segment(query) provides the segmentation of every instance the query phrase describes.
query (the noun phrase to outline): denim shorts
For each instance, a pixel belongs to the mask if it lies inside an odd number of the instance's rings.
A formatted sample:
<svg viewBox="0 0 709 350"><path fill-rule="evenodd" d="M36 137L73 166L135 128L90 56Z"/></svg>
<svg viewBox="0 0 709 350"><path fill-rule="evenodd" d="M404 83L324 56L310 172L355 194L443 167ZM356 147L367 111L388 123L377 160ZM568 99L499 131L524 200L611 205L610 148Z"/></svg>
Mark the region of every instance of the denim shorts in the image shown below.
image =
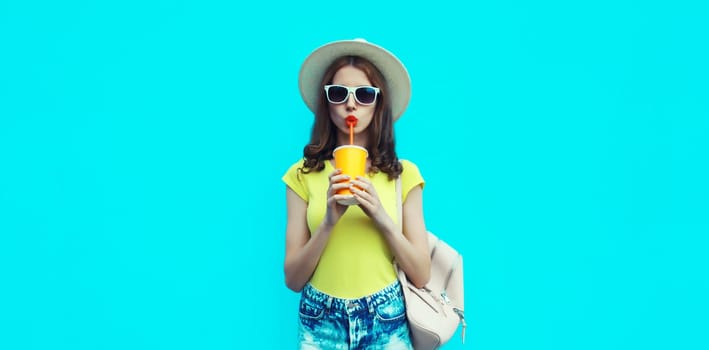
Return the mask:
<svg viewBox="0 0 709 350"><path fill-rule="evenodd" d="M316 289L309 284L303 289L300 302L299 349L404 349L409 350L413 349L411 342L404 301L400 285L398 281L369 296L357 299L343 299L330 296Z"/></svg>

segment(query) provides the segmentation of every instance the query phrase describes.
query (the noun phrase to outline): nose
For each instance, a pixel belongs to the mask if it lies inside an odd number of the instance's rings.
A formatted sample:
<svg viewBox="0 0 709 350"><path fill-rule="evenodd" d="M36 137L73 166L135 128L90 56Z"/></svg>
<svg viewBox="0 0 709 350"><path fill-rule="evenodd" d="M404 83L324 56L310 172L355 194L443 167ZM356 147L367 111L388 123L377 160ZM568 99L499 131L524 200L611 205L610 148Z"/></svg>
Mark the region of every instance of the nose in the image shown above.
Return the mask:
<svg viewBox="0 0 709 350"><path fill-rule="evenodd" d="M353 92L349 92L347 97L346 104L346 106L348 110L352 110L356 109L356 103L357 105Z"/></svg>

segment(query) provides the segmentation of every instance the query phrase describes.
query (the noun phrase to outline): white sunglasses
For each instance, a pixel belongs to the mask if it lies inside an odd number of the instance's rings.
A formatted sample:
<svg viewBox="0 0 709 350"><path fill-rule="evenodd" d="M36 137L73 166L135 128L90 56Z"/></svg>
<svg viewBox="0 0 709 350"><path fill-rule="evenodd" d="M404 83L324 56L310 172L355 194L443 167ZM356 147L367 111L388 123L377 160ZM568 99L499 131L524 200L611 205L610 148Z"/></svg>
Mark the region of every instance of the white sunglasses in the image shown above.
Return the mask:
<svg viewBox="0 0 709 350"><path fill-rule="evenodd" d="M376 87L368 86L351 87L340 85L325 85L324 88L328 101L333 104L340 104L346 102L350 94L352 94L357 102L362 105L371 105L375 102L380 90Z"/></svg>

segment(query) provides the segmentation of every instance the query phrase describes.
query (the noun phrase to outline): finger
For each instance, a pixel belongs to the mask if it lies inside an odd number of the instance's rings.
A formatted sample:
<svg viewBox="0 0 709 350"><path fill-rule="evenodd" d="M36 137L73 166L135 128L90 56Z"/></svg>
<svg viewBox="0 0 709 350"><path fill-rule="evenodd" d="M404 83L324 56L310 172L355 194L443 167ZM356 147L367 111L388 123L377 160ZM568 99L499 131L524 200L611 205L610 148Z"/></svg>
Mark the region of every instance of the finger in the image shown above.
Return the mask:
<svg viewBox="0 0 709 350"><path fill-rule="evenodd" d="M338 204L337 201L339 199L335 198L338 196L336 195L331 195L333 196L329 196L327 200L327 205L330 206L334 204Z"/></svg>
<svg viewBox="0 0 709 350"><path fill-rule="evenodd" d="M370 191L371 187L372 188L371 184L369 184L360 180L359 181L359 176L357 179L350 181L350 183L365 191Z"/></svg>
<svg viewBox="0 0 709 350"><path fill-rule="evenodd" d="M350 186L350 190L356 198L360 198L362 200L359 202L365 202L369 205L372 205L374 201L373 202L373 197L368 193L354 186Z"/></svg>
<svg viewBox="0 0 709 350"><path fill-rule="evenodd" d="M351 182L354 186L363 191L374 197L378 197L375 187L370 183L364 182L357 180L352 180Z"/></svg>
<svg viewBox="0 0 709 350"><path fill-rule="evenodd" d="M353 196L353 195L346 194L348 195L340 195L336 194L334 195L328 199L328 204L332 204L334 202L339 205L341 205L339 202L343 200L348 200L354 197Z"/></svg>
<svg viewBox="0 0 709 350"><path fill-rule="evenodd" d="M335 169L333 172L328 175L329 179L331 179L335 176L341 173L343 171L340 169Z"/></svg>
<svg viewBox="0 0 709 350"><path fill-rule="evenodd" d="M369 200L370 199L365 198L366 192L360 191L357 192L353 191L354 197L358 204L361 209L366 213L370 213L373 211L374 207L373 203Z"/></svg>
<svg viewBox="0 0 709 350"><path fill-rule="evenodd" d="M348 185L347 183L343 183L341 184L333 184L328 190L327 195L328 199L338 194L337 192L344 189L348 189Z"/></svg>
<svg viewBox="0 0 709 350"><path fill-rule="evenodd" d="M331 183L337 183L347 181L350 179L350 176L345 174L338 174L331 177L330 180Z"/></svg>
<svg viewBox="0 0 709 350"><path fill-rule="evenodd" d="M343 183L335 183L331 185L330 189L335 192L340 191L338 190L350 188L350 184L346 182L341 182Z"/></svg>
<svg viewBox="0 0 709 350"><path fill-rule="evenodd" d="M336 194L331 197L337 199L335 200L349 199L353 197L353 195L351 194Z"/></svg>
<svg viewBox="0 0 709 350"><path fill-rule="evenodd" d="M372 184L370 180L365 177L361 176L357 176L355 179L355 180L360 181L369 185L371 185Z"/></svg>

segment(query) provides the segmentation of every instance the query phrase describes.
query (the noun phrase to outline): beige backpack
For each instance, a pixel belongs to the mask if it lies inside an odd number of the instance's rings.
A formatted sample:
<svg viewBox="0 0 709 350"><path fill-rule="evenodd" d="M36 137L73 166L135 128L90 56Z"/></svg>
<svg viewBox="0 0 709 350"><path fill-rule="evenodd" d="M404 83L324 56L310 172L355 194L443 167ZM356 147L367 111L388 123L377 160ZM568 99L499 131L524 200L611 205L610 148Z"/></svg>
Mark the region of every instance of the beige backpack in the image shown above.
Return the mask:
<svg viewBox="0 0 709 350"><path fill-rule="evenodd" d="M407 317L415 350L421 350L436 349L451 339L460 324L462 324L461 336L464 344L466 325L464 317L464 296L462 256L453 248L428 231L429 248L431 259L431 270L430 279L424 288L416 288L406 277L405 273L394 263L404 294L407 312ZM397 204L400 226L402 223L402 201L401 180L399 177L396 181Z"/></svg>

